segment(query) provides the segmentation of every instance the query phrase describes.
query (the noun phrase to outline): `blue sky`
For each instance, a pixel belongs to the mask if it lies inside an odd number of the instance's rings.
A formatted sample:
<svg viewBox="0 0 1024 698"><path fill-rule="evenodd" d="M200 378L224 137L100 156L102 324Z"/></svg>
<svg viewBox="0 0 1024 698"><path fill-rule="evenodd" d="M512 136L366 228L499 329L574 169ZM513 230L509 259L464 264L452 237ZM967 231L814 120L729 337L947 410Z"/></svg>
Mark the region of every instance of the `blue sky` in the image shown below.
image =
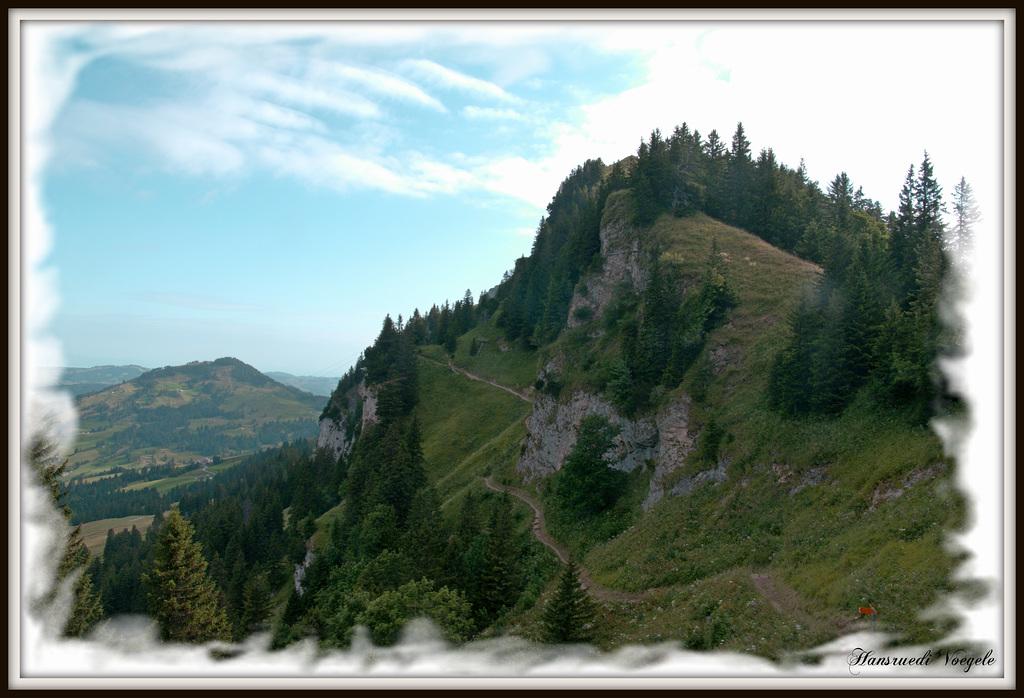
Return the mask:
<svg viewBox="0 0 1024 698"><path fill-rule="evenodd" d="M888 208L893 207L907 168L928 150L947 194L963 173L984 196L993 184L976 149L996 146L997 61L1001 58L995 25L684 23L232 23L110 22L34 27L49 65L27 77L55 85L43 136L50 150L41 172L40 196L54 244L43 265L54 268L58 305L50 326L66 365L137 364L152 367L233 355L263 370L339 376L374 338L386 313L397 317L492 287L529 247L546 204L571 168L597 156L609 163L629 155L654 127L667 133L684 121L705 135L715 128L727 141L741 120L755 151L770 146L792 168L802 159L823 187L840 169ZM940 49L953 41L964 49L951 56ZM930 55L926 74L918 69L921 54Z"/></svg>
<svg viewBox="0 0 1024 698"><path fill-rule="evenodd" d="M19 355L23 413L33 398L65 407L62 418L74 424L70 403L41 389L53 377L45 367L135 363L151 368L232 355L264 371L340 376L375 337L386 312L397 317L492 287L529 247L545 206L569 170L592 157L610 163L631 154L654 127L667 133L684 121L705 136L714 128L727 142L741 120L754 152L771 146L780 161L795 168L803 157L810 176L824 187L841 170L888 210L894 207L907 170L929 153L947 202L962 175L972 184L985 217L978 229L971 290L959 303L968 321L970 356L949 369L952 383L970 396L973 428L959 443L965 492L986 499L960 544L976 553L967 571L999 579L1003 516L1003 457L1003 273L1014 279L1013 255L1003 253L1003 161L1013 173L1014 112L1004 123L1002 15L902 13L907 21L725 21L735 15L676 15L656 21L570 22L255 22L93 21L88 10L71 22L23 21L20 40L20 132L19 233L10 236L20 255ZM973 609L964 636L974 638L1002 625L1002 607Z"/></svg>
<svg viewBox="0 0 1024 698"><path fill-rule="evenodd" d="M28 80L59 74L43 136L50 150L41 172L40 199L50 227L57 308L49 325L66 365L134 363L152 367L231 354L264 370L339 376L378 333L382 319L491 288L528 248L546 205L570 169L593 157L610 163L630 155L653 127L667 133L684 121L706 135L715 128L727 141L740 120L756 151L770 145L781 161L795 168L803 157L812 177L824 184L843 169L873 198L892 208L908 165L920 163L927 147L946 193L963 173L980 192L989 177L974 148L995 145L996 61L1000 58L994 25L607 23L113 23L34 27L49 65ZM953 41L964 49L951 56L938 49ZM932 54L928 73L916 70L926 52ZM895 65L908 75L891 81Z"/></svg>

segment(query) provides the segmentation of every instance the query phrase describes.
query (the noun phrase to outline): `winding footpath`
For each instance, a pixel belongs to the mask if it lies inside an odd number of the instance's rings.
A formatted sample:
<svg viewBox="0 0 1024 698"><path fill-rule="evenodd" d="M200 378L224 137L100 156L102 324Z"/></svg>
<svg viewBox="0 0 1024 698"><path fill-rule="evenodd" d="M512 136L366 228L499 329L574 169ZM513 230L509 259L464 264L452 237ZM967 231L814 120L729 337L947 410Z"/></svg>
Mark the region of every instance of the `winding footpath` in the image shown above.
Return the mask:
<svg viewBox="0 0 1024 698"><path fill-rule="evenodd" d="M539 503L522 490L508 486L498 485L489 478L484 477L484 483L489 489L516 497L529 505L534 511L533 533L537 540L552 550L563 564L568 564L569 552L554 540L546 530L543 513ZM658 590L651 589L639 594L609 589L595 583L587 569L578 564L578 570L581 584L594 598L603 601L635 603L644 596Z"/></svg>
<svg viewBox="0 0 1024 698"><path fill-rule="evenodd" d="M849 629L851 621L834 617L826 619L817 618L807 613L798 593L773 575L751 573L751 583L772 605L777 612L794 618L813 627L834 629L843 632ZM541 504L524 491L511 486L499 485L485 476L484 483L491 490L516 497L530 506L534 512L533 533L537 540L552 550L563 564L568 564L569 552L547 533ZM589 571L577 562L580 582L590 595L601 601L625 603L635 603L647 596L673 587L650 588L639 594L610 589L595 583ZM448 366L453 373L460 373L473 380L483 382L506 391L527 402L534 403L533 399L508 387L455 366L449 357ZM421 359L442 366L441 362L419 355Z"/></svg>
<svg viewBox="0 0 1024 698"><path fill-rule="evenodd" d="M837 617L819 618L807 613L802 600L797 592L772 575L755 573L750 575L752 584L771 604L778 613L789 616L811 627L823 630L833 630L841 633L849 630L851 622ZM524 491L510 486L498 485L485 476L484 483L489 489L516 497L529 505L534 511L533 533L537 540L552 550L563 564L568 564L569 552L549 535L545 526L543 513L539 503ZM647 589L639 594L610 589L596 584L587 569L578 564L579 575L582 586L595 598L601 601L636 603L648 595L667 590L672 586Z"/></svg>
<svg viewBox="0 0 1024 698"><path fill-rule="evenodd" d="M492 386L508 392L522 400L529 403L534 403L533 399L524 393L519 392L507 386L501 384L491 379L484 378L472 373L467 370L460 367L456 367L449 357L447 365L453 373L461 373L472 380L486 383ZM427 357L419 354L418 358L440 366L445 366L442 362Z"/></svg>

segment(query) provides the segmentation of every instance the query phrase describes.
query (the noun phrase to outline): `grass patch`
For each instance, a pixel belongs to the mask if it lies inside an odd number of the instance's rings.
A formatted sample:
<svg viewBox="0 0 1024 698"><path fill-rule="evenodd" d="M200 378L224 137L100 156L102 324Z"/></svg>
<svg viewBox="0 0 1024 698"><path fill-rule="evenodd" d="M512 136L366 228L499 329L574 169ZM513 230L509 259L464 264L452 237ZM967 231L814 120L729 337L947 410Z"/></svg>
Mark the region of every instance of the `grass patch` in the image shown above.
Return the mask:
<svg viewBox="0 0 1024 698"><path fill-rule="evenodd" d="M454 373L447 367L420 360L418 367L421 399L415 413L420 421L428 477L431 482L445 481L471 463L482 468L470 467L471 477L482 478L485 473L480 471L499 453L507 453L510 439L519 433L515 428L530 411L530 405L507 392L488 384Z"/></svg>
<svg viewBox="0 0 1024 698"><path fill-rule="evenodd" d="M459 338L454 355L454 363L480 376L491 379L520 392L528 391L533 385L539 369L537 352L522 348L518 343L505 340L492 319L485 325L478 326ZM479 349L474 356L469 354L473 343L478 343Z"/></svg>
<svg viewBox="0 0 1024 698"><path fill-rule="evenodd" d="M83 539L87 548L94 557L101 556L104 549L108 531L112 529L116 533L136 527L144 536L152 523L155 515L146 515L144 516L131 516L116 518L104 519L96 521L83 523L81 527Z"/></svg>

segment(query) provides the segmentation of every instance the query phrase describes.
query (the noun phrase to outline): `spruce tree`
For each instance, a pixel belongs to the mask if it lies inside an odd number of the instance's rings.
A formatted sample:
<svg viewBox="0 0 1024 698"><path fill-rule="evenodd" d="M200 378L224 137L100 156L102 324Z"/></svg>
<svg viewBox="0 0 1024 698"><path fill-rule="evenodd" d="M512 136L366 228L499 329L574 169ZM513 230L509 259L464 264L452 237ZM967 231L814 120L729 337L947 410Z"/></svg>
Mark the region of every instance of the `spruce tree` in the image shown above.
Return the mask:
<svg viewBox="0 0 1024 698"><path fill-rule="evenodd" d="M498 616L505 607L512 605L520 589L516 571L516 562L519 552L515 537L512 506L507 498L502 498L492 512L487 529L478 586L479 591L474 605L487 624Z"/></svg>
<svg viewBox="0 0 1024 698"><path fill-rule="evenodd" d="M587 592L580 583L577 566L574 560L570 559L559 578L558 585L553 597L545 607L541 623L541 633L543 641L551 643L578 643L590 641L593 635L593 622L597 611Z"/></svg>
<svg viewBox="0 0 1024 698"><path fill-rule="evenodd" d="M581 519L586 519L603 511L615 503L624 490L627 477L623 471L612 469L606 455L613 451L615 438L620 430L603 415L592 414L583 418L578 431L576 444L564 463L555 484L555 494L572 514Z"/></svg>
<svg viewBox="0 0 1024 698"><path fill-rule="evenodd" d="M143 574L143 582L151 589L148 596L150 611L161 627L162 638L169 641L200 643L216 639L229 640L231 632L225 611L219 604L217 586L207 574L207 562L198 543L193 540L194 529L175 507L167 518L157 543L153 561L147 573Z"/></svg>
<svg viewBox="0 0 1024 698"><path fill-rule="evenodd" d="M904 184L899 196L899 205L898 210L890 219L890 231L891 247L895 269L898 273L900 285L899 298L901 304L910 285L908 281L914 260L913 254L916 243L914 216L914 202L916 187L914 166L912 164L907 173Z"/></svg>
<svg viewBox="0 0 1024 698"><path fill-rule="evenodd" d="M57 456L57 447L52 438L44 432L38 432L33 436L29 446L29 464L43 486L49 493L51 503L67 524L73 513L66 501L70 491L59 480L67 464ZM90 556L79 525L65 539L59 550L60 560L53 586L39 601L40 609L54 609L61 586L89 564ZM74 583L71 611L63 626L63 634L70 637L82 636L89 626L102 616L102 606L98 592L94 588L89 574L81 574Z"/></svg>
<svg viewBox="0 0 1024 698"><path fill-rule="evenodd" d="M733 137L732 146L727 159L727 170L728 202L726 208L729 222L738 227L749 228L751 224L753 209L751 198L751 192L753 184L754 163L751 157L750 143L747 139L741 121Z"/></svg>
<svg viewBox="0 0 1024 698"><path fill-rule="evenodd" d="M705 205L705 212L710 216L718 218L723 216L725 212L726 190L726 170L728 159L726 147L715 129L709 133L708 139L704 145L705 164L704 171L704 186L706 194Z"/></svg>
<svg viewBox="0 0 1024 698"><path fill-rule="evenodd" d="M980 220L981 216L974 197L973 189L963 176L960 181L954 188L953 206L956 218L954 226L949 237L948 244L950 251L955 255L959 256L969 251L972 244L973 234L972 229L974 224Z"/></svg>
<svg viewBox="0 0 1024 698"><path fill-rule="evenodd" d="M915 221L918 231L919 241L933 238L940 241L944 228L942 218L945 208L942 199L941 188L934 176L933 168L926 150L919 174L914 205Z"/></svg>

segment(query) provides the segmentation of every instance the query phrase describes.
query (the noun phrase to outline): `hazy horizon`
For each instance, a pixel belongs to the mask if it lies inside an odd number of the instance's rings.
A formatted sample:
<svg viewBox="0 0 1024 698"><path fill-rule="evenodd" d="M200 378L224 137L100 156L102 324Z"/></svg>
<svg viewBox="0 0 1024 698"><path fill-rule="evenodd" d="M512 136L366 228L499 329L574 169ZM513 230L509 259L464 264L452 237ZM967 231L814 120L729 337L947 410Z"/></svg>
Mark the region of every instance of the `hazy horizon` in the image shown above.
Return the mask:
<svg viewBox="0 0 1024 698"><path fill-rule="evenodd" d="M172 365L233 355L258 368L304 375L342 375L376 336L386 315L405 317L492 288L531 247L537 226L560 182L587 159L621 160L656 128L666 135L683 122L706 138L713 129L727 145L741 121L753 154L771 147L780 163L804 166L823 189L841 171L887 210L894 209L909 166L918 167L927 151L947 202L962 175L971 183L984 211L998 207L1000 47L998 22L779 22L765 25L707 20L674 22L278 23L83 22L30 27L28 64L38 96L25 104L38 141L39 200L49 242L26 241L52 294L48 327L67 365ZM918 69L920 55L929 55L928 71ZM807 55L829 55L829 61L807 61Z"/></svg>

